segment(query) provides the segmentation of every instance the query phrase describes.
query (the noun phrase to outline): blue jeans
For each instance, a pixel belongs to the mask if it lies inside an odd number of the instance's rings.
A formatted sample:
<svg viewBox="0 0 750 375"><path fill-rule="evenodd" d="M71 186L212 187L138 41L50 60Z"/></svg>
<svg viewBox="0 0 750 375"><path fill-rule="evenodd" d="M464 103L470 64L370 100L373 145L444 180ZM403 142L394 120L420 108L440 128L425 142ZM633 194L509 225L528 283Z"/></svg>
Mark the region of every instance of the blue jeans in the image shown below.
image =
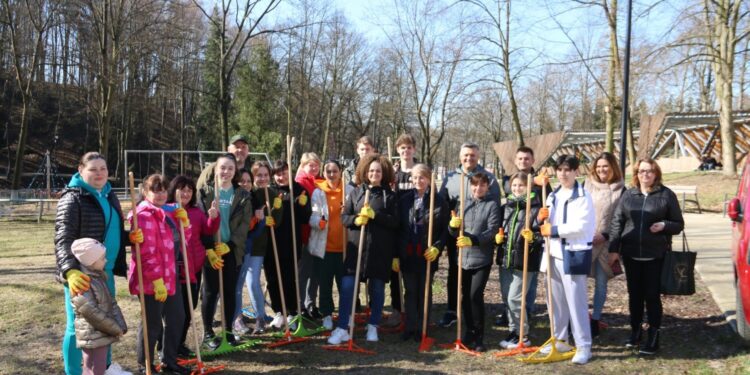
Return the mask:
<svg viewBox="0 0 750 375"><path fill-rule="evenodd" d="M76 347L75 326L74 327L75 313L71 301L71 297L69 288L67 284L64 285L64 294L66 317L66 327L63 338L62 347L62 352L63 356L65 373L68 375L78 375L82 374L82 350ZM114 276L111 270L106 270L107 278L106 282L111 294L115 297L115 291ZM107 352L107 364L111 364L111 344Z"/></svg>
<svg viewBox="0 0 750 375"><path fill-rule="evenodd" d="M593 303L592 320L600 320L605 302L606 301L608 277L603 270L601 265L598 260L594 260L595 274L595 286L593 298Z"/></svg>
<svg viewBox="0 0 750 375"><path fill-rule="evenodd" d="M237 302L235 312L235 319L239 314L242 307L242 296L243 280L247 287L253 309L256 314L256 319L265 319L265 300L260 280L261 272L264 260L264 256L251 256L247 253L243 259L243 263L241 267L237 285L236 294Z"/></svg>
<svg viewBox="0 0 750 375"><path fill-rule="evenodd" d="M342 276L341 290L339 296L339 315L337 327L345 330L349 328L351 310L353 301L355 284L353 275ZM385 299L385 282L382 280L371 278L369 280L369 291L371 312L368 324L378 326L382 317L382 313Z"/></svg>

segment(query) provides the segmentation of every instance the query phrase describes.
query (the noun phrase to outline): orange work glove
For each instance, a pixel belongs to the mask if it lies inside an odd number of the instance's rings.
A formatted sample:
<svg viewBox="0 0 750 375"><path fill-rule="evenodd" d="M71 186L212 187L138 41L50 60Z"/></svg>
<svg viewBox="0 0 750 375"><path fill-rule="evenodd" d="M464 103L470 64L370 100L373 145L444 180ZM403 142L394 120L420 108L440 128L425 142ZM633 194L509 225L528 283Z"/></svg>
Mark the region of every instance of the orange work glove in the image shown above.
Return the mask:
<svg viewBox="0 0 750 375"><path fill-rule="evenodd" d="M318 226L320 230L324 230L327 224L327 222L324 216L323 216L319 222Z"/></svg>
<svg viewBox="0 0 750 375"><path fill-rule="evenodd" d="M552 225L548 223L546 223L540 226L540 231L542 235L542 236L549 237L552 235Z"/></svg>
<svg viewBox="0 0 750 375"><path fill-rule="evenodd" d="M537 216L537 219L539 223L543 222L549 218L549 209L546 207L542 207L544 208L541 208Z"/></svg>

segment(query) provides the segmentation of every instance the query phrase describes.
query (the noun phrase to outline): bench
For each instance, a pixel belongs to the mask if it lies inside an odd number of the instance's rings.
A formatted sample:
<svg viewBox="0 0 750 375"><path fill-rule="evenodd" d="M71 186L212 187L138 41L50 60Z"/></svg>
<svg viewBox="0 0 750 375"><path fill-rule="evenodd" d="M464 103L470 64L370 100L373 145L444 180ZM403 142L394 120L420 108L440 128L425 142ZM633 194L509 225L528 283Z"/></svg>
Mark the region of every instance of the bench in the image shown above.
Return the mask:
<svg viewBox="0 0 750 375"><path fill-rule="evenodd" d="M680 199L682 211L686 211L686 202L694 203L697 207L699 215L702 211L698 199L697 190L697 186L675 185L671 186L668 186ZM688 199L687 196L691 196L695 199Z"/></svg>

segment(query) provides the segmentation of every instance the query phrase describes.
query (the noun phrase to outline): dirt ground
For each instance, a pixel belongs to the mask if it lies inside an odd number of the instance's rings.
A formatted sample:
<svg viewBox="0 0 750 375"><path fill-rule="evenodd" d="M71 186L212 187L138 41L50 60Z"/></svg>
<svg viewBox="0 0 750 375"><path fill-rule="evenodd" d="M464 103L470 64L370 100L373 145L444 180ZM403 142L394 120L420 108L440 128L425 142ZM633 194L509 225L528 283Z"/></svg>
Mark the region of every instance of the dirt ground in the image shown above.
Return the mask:
<svg viewBox="0 0 750 375"><path fill-rule="evenodd" d="M402 342L398 334L381 334L381 342L365 343L363 332L356 335L357 343L378 353L370 355L326 351L322 348L326 338L316 337L304 343L273 349L262 346L220 357L209 363L226 365L228 374L267 373L301 374L305 373L346 372L376 374L415 373L455 374L499 372L574 373L744 373L750 371L750 356L718 310L709 293L699 280L696 294L688 297L664 297L664 320L660 353L655 358L641 358L623 347L628 331L626 287L623 276L611 280L603 320L610 325L593 344L594 358L587 366L579 366L564 362L540 365L526 365L512 358L497 359L493 356L499 349L498 342L507 335L507 328L492 326L500 301L497 271L495 266L485 294L487 318L485 343L491 351L478 358L439 348L424 354L417 353L418 344L413 341ZM17 221L0 221L0 295L4 296L0 305L0 374L62 374L60 340L65 326L62 287L54 281L53 224L48 222ZM118 299L131 330L114 348L114 359L127 369L135 370L135 331L140 318L137 298L129 295L125 279L117 278ZM546 288L540 282L537 302L539 314L533 317L532 342L539 345L549 337L548 319L543 297ZM447 264L443 258L435 282L433 320L439 319L446 307L445 279ZM439 343L448 343L455 339L455 326L450 329L431 327L431 335ZM270 341L272 335L266 334L261 338Z"/></svg>

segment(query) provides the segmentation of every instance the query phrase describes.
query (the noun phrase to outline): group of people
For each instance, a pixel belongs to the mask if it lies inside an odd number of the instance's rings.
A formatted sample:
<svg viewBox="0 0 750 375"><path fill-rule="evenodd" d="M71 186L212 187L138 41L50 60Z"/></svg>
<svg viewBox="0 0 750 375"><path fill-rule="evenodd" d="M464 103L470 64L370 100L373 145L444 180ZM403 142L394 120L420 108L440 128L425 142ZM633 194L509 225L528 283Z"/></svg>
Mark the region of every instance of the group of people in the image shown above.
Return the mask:
<svg viewBox="0 0 750 375"><path fill-rule="evenodd" d="M215 349L221 341L213 327L222 282L226 293L221 307L230 345L246 334L265 332L271 326L280 330L298 314L321 321L324 328L331 331L328 343L335 345L350 340L351 306L363 304L354 292L361 282L366 286L370 312L366 329L366 341L377 341L385 302L385 287L389 282L394 312L403 312L403 340L421 340L425 301L432 302L432 280L425 282L428 271L434 276L440 256L448 256L447 310L438 324L444 328L455 324L460 302L465 328L461 341L474 351L486 351L484 293L494 261L499 267L501 293L509 334L499 345L506 349L530 344L528 316L533 311L539 272L549 272L557 352L575 351L572 362L585 365L591 358L592 337L598 334L609 279L620 272L620 258L626 272L632 332L626 344L644 354L657 353L662 312L659 287L664 252L671 249L671 237L684 228L676 195L661 183L661 171L654 159L639 160L633 167L632 187L627 189L614 155L605 152L592 161L586 181L578 181L579 159L566 154L553 161L559 185L553 190L547 180L536 178L533 149L520 146L515 155L516 173L499 180L479 164L479 146L470 142L461 146L458 167L443 178L439 190L431 194L434 173L430 167L415 161L416 140L406 133L397 139L398 163L378 153L372 140L365 136L356 142L357 157L346 167L335 160L322 161L315 153L303 153L293 181L285 161L246 163L249 152L247 137L233 136L226 152L204 170L196 181L187 176L166 177L158 173L145 177L140 188L140 202L126 218L109 183L106 160L98 153L87 152L59 202L55 226L55 248L59 281L64 285L67 325L63 340L63 355L66 374L118 374L122 370L112 361L110 345L129 330L115 300L114 275L127 276L131 295L144 294L145 317L138 328L137 361L143 372L158 349L163 371L190 373L176 359L191 354L185 343L191 316L189 300L200 301L205 348ZM256 324L248 327L242 307L244 289L248 294ZM127 267L125 246L140 246L141 276L138 272L135 250ZM267 317L260 273L264 271L273 317ZM587 277L595 278L593 309L589 318ZM647 337L643 339L644 302L647 310ZM334 282L338 290L338 319L333 291ZM124 221L130 220L131 231L125 231ZM546 250L551 261L543 261Z"/></svg>

